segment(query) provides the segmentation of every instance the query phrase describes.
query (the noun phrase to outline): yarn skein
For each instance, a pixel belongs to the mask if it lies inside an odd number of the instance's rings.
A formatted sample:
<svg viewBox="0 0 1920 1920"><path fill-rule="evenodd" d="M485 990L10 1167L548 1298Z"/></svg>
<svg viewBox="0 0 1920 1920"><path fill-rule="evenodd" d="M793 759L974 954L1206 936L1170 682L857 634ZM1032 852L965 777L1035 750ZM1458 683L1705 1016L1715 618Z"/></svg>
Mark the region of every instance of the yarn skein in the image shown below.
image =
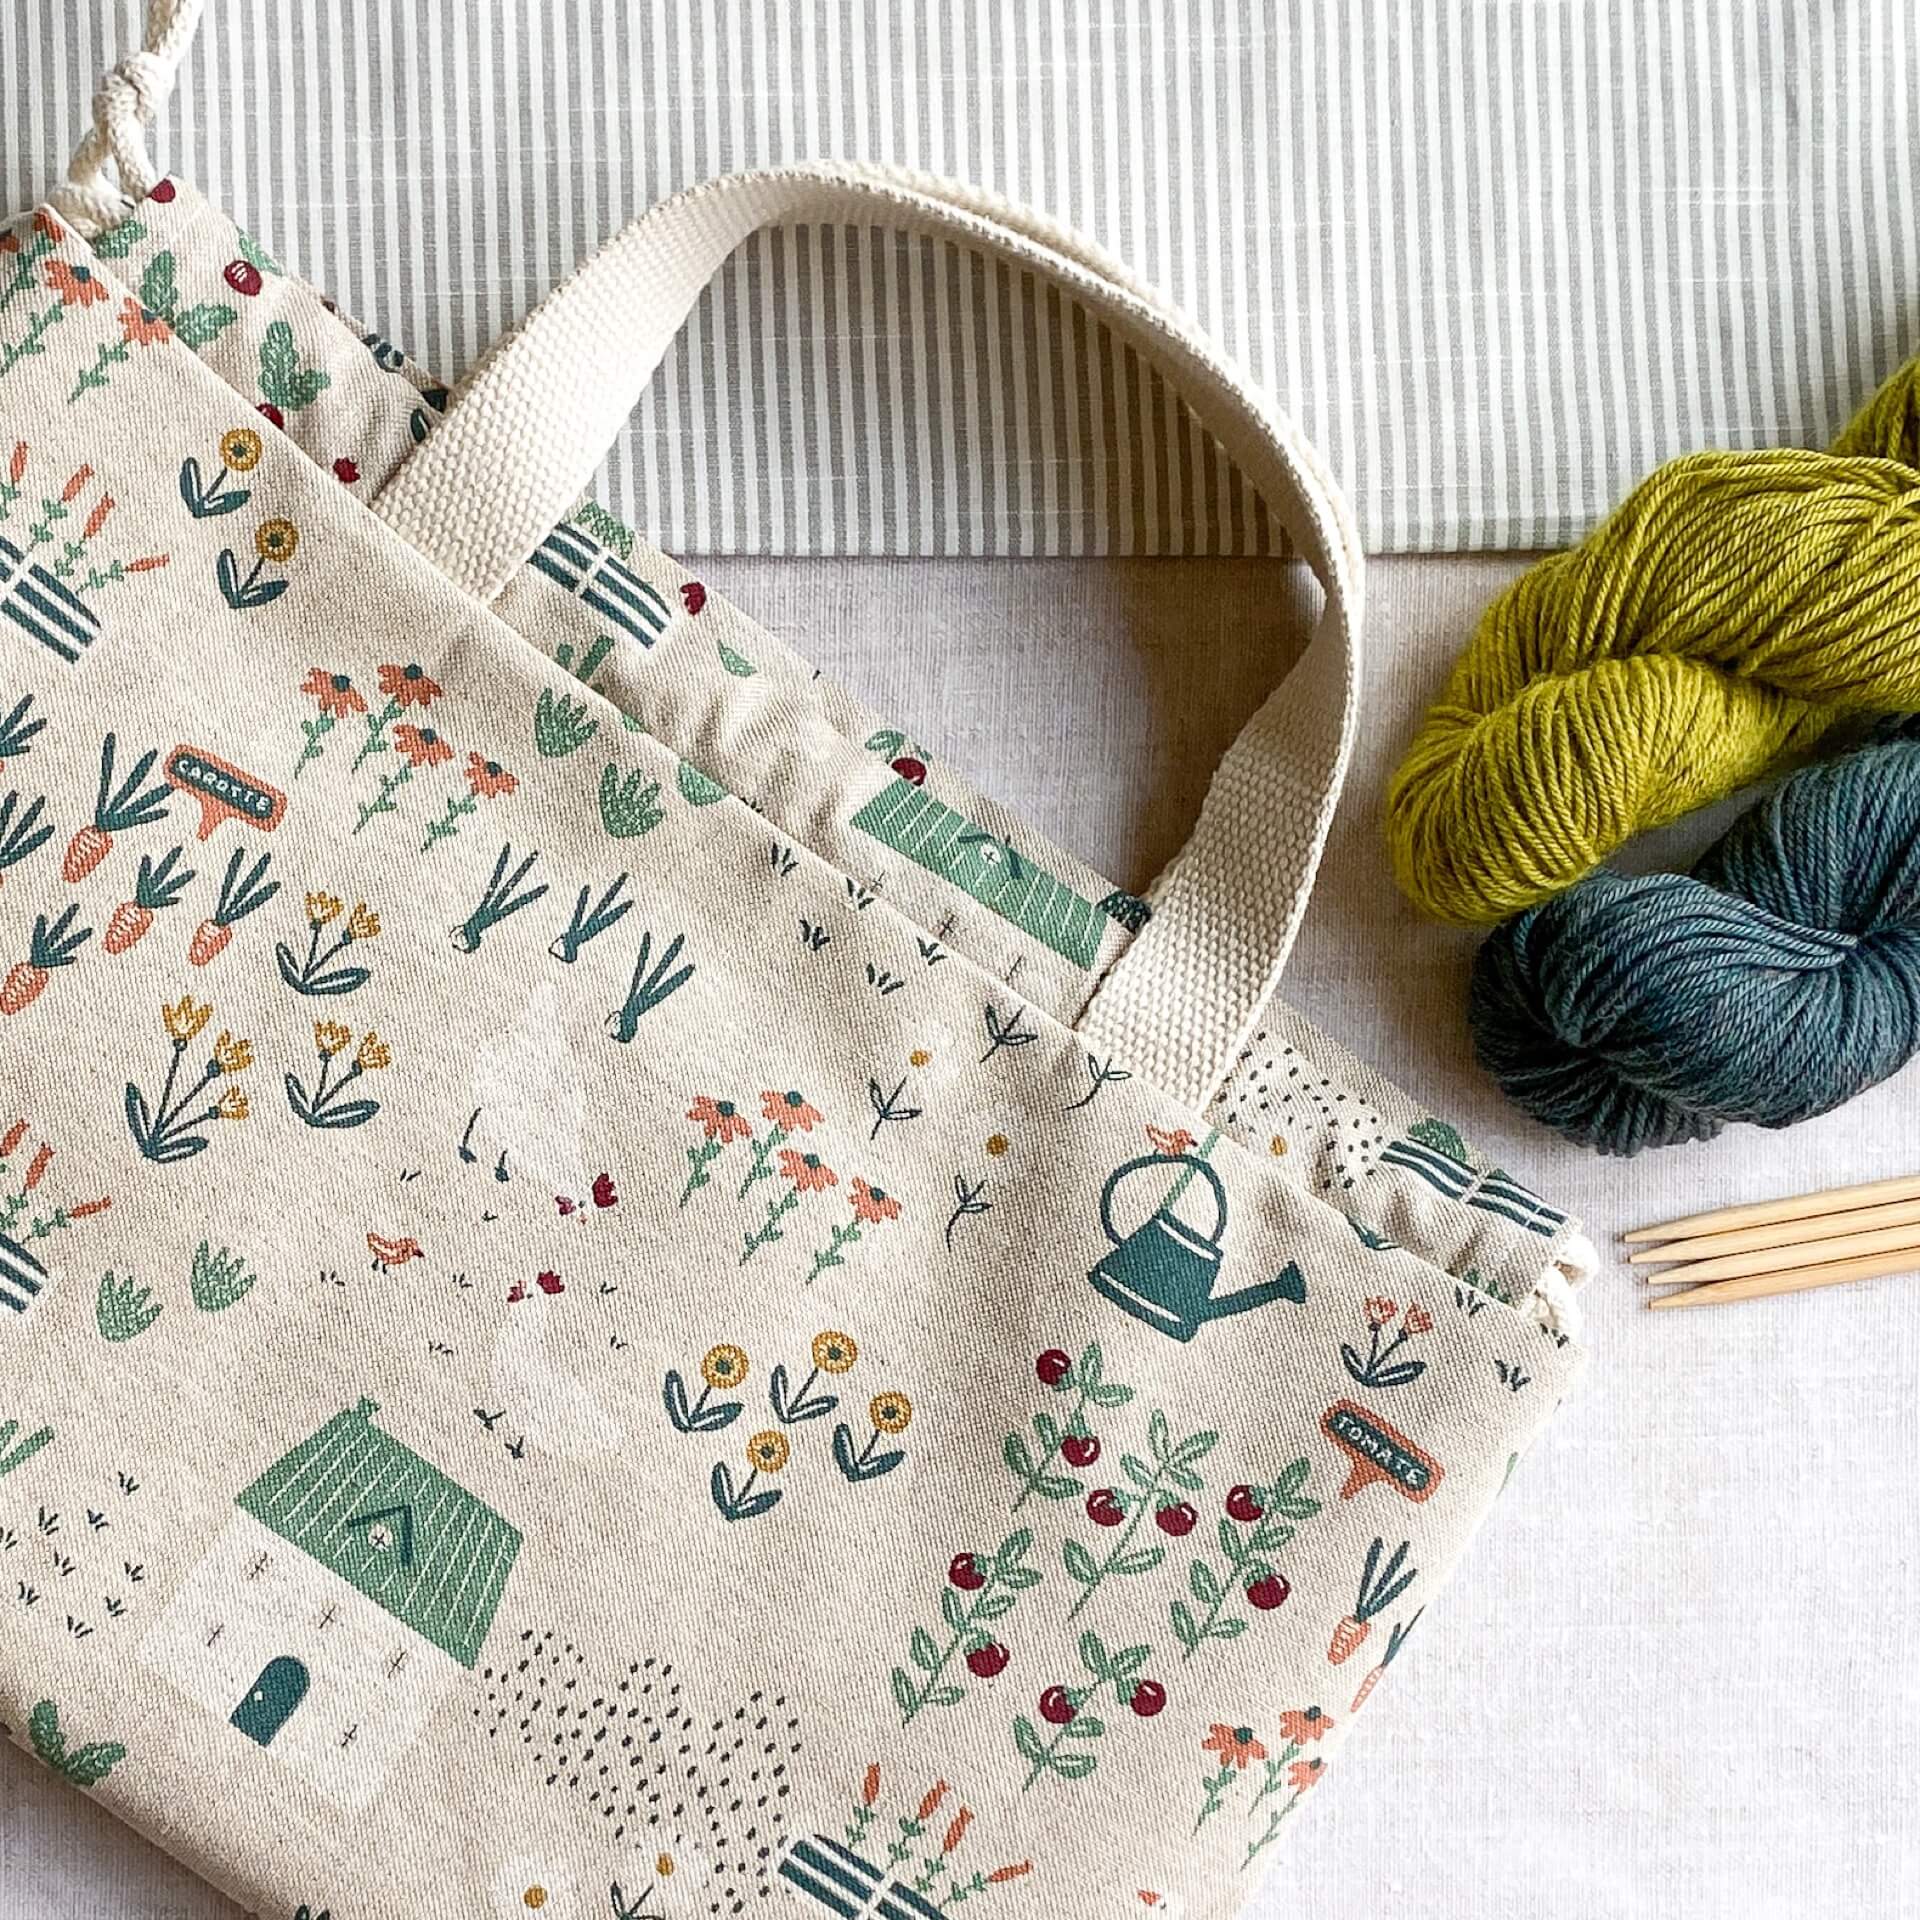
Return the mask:
<svg viewBox="0 0 1920 1920"><path fill-rule="evenodd" d="M1660 466L1582 544L1537 564L1493 600L1388 787L1385 830L1398 884L1422 909L1456 924L1486 924L1540 903L1593 870L1629 837L1725 795L1813 747L1840 716L1920 710L1920 358L1895 373L1826 452L1786 449L1692 454Z"/></svg>
<svg viewBox="0 0 1920 1920"><path fill-rule="evenodd" d="M1920 739L1891 739L1794 774L1736 822L1688 873L1630 877L1603 871L1493 932L1475 960L1469 1013L1479 1062L1518 1106L1576 1142L1613 1155L1712 1137L1733 1121L1777 1129L1827 1111L1887 1078L1920 1051Z"/></svg>

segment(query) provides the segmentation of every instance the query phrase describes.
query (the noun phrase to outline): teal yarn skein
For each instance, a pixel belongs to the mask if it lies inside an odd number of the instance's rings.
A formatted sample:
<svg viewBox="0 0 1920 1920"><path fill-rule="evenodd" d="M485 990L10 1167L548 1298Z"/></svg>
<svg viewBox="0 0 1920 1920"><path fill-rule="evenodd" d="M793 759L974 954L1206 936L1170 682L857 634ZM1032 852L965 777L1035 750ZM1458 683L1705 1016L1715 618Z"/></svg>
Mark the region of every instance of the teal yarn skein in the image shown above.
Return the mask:
<svg viewBox="0 0 1920 1920"><path fill-rule="evenodd" d="M1737 821L1687 872L1632 877L1605 870L1501 926L1482 946L1473 970L1469 1009L1476 1053L1483 1067L1520 1108L1575 1141L1611 1155L1711 1138L1736 1121L1777 1129L1829 1111L1890 1076L1920 1052L1920 739L1893 737L1794 774Z"/></svg>

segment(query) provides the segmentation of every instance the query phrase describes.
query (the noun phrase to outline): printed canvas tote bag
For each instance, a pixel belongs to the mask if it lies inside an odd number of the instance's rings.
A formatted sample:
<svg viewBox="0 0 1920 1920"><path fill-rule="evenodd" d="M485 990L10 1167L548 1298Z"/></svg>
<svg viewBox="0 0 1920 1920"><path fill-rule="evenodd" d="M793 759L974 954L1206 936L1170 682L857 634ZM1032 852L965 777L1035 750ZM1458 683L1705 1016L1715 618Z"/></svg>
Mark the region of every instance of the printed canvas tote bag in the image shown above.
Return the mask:
<svg viewBox="0 0 1920 1920"><path fill-rule="evenodd" d="M1234 1913L1572 1376L1573 1225L1274 1000L1348 754L1362 569L1348 513L1310 448L1180 317L1089 244L979 192L866 167L827 164L709 182L639 219L536 310L453 394L318 296L182 182L154 178L138 140L193 11L162 5L61 192L0 244L0 1724L44 1764L264 1915L873 1918ZM701 288L747 235L793 221L883 224L997 257L1058 287L1064 325L1109 327L1189 404L1285 526L1325 597L1311 644L1221 766L1189 845L1145 898L1114 889L852 701L580 493Z"/></svg>

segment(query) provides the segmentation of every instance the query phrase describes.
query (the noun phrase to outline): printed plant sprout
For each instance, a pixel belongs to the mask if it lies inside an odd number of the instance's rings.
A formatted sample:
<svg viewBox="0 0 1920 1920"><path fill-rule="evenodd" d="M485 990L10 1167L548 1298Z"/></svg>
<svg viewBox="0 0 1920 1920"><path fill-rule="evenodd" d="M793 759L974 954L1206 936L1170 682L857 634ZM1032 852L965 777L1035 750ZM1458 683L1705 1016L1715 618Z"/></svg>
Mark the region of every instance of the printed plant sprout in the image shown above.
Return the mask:
<svg viewBox="0 0 1920 1920"><path fill-rule="evenodd" d="M199 925L192 938L188 956L190 964L204 968L225 951L232 938L234 926L278 895L280 882L265 879L272 855L262 851L249 867L243 849L236 849L230 858L213 912Z"/></svg>
<svg viewBox="0 0 1920 1920"><path fill-rule="evenodd" d="M702 1389L696 1398L690 1399L684 1379L677 1369L670 1369L663 1379L663 1400L668 1419L677 1432L688 1433L719 1431L731 1425L743 1410L744 1401L731 1398L713 1399L714 1395L738 1392L749 1376L750 1364L746 1351L733 1343L721 1343L709 1349L701 1361Z"/></svg>
<svg viewBox="0 0 1920 1920"><path fill-rule="evenodd" d="M91 927L77 925L78 903L70 903L51 922L45 914L36 914L30 938L27 959L13 963L0 985L0 1014L13 1015L25 1011L43 992L56 970L73 964L85 942L93 936Z"/></svg>
<svg viewBox="0 0 1920 1920"><path fill-rule="evenodd" d="M156 863L151 855L141 855L132 898L118 904L109 920L102 944L106 953L118 955L131 950L152 927L156 914L176 905L183 890L195 877L194 869L178 867L186 850L184 844L173 847Z"/></svg>
<svg viewBox="0 0 1920 1920"><path fill-rule="evenodd" d="M1097 1744L1108 1732L1105 1722L1085 1709L1109 1693L1117 1706L1142 1719L1155 1718L1169 1703L1166 1688L1144 1674L1153 1652L1146 1644L1111 1651L1095 1631L1082 1632L1077 1649L1086 1678L1071 1685L1062 1682L1049 1685L1038 1698L1037 1711L1046 1732L1024 1713L1013 1721L1013 1743L1021 1759L1030 1764L1021 1789L1026 1792L1048 1774L1067 1782L1085 1779L1098 1768Z"/></svg>
<svg viewBox="0 0 1920 1920"><path fill-rule="evenodd" d="M62 878L73 885L90 875L112 848L114 835L164 819L173 789L163 780L149 787L144 785L158 757L158 750L150 748L138 757L129 773L115 783L117 737L110 731L102 743L96 800L91 822L77 831L68 845L62 865Z"/></svg>
<svg viewBox="0 0 1920 1920"><path fill-rule="evenodd" d="M685 936L675 935L653 961L653 935L643 931L623 1005L610 1011L607 1022L617 1043L626 1044L634 1040L640 1019L653 1010L692 979L697 969L692 962L678 964Z"/></svg>
<svg viewBox="0 0 1920 1920"><path fill-rule="evenodd" d="M814 1393L823 1373L831 1378L843 1375L857 1363L860 1348L850 1335L825 1330L814 1337L810 1351L812 1366L796 1390L784 1362L775 1366L769 1381L769 1404L776 1418L786 1426L830 1415L839 1405L838 1396L830 1392Z"/></svg>
<svg viewBox="0 0 1920 1920"><path fill-rule="evenodd" d="M1327 1657L1332 1664L1343 1664L1367 1640L1373 1620L1388 1609L1414 1583L1418 1570L1404 1565L1412 1543L1403 1541L1382 1564L1386 1542L1376 1536L1366 1555L1354 1611L1335 1625Z"/></svg>

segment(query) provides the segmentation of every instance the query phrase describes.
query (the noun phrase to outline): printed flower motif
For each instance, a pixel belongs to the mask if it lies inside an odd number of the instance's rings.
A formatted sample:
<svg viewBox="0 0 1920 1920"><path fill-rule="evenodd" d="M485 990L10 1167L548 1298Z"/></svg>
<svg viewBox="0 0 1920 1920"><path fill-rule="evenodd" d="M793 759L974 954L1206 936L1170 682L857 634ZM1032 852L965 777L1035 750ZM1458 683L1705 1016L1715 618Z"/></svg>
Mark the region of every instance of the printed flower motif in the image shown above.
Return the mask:
<svg viewBox="0 0 1920 1920"><path fill-rule="evenodd" d="M355 1064L362 1072L382 1070L390 1064L391 1056L389 1047L370 1029L364 1033L355 1055Z"/></svg>
<svg viewBox="0 0 1920 1920"><path fill-rule="evenodd" d="M768 1090L762 1092L762 1108L764 1119L788 1132L810 1132L814 1126L821 1123L823 1116L796 1091L781 1092Z"/></svg>
<svg viewBox="0 0 1920 1920"><path fill-rule="evenodd" d="M145 347L165 342L172 337L172 329L165 319L129 296L123 300L120 321L124 339L128 345Z"/></svg>
<svg viewBox="0 0 1920 1920"><path fill-rule="evenodd" d="M702 1126L706 1140L725 1145L738 1138L749 1137L752 1123L731 1102L702 1095L696 1097L686 1117Z"/></svg>
<svg viewBox="0 0 1920 1920"><path fill-rule="evenodd" d="M163 1022L168 1036L178 1044L183 1045L197 1037L211 1016L212 1008L211 1003L196 1003L188 996L183 996L176 1006L162 1008Z"/></svg>
<svg viewBox="0 0 1920 1920"><path fill-rule="evenodd" d="M250 428L233 429L222 436L218 444L222 464L232 472L244 473L252 470L262 457L263 443L260 435ZM313 691L311 685L305 690Z"/></svg>
<svg viewBox="0 0 1920 1920"><path fill-rule="evenodd" d="M51 244L58 245L63 242L65 235L57 221L44 209L35 210L32 220L32 229Z"/></svg>
<svg viewBox="0 0 1920 1920"><path fill-rule="evenodd" d="M823 1331L814 1338L811 1348L812 1365L819 1371L835 1375L845 1373L857 1362L859 1350L857 1344L850 1336L834 1331Z"/></svg>
<svg viewBox="0 0 1920 1920"><path fill-rule="evenodd" d="M838 1184L838 1176L817 1154L800 1152L790 1148L782 1148L779 1153L781 1169L797 1192L822 1192Z"/></svg>
<svg viewBox="0 0 1920 1920"><path fill-rule="evenodd" d="M786 1436L776 1430L765 1430L751 1437L747 1446L747 1456L750 1466L757 1472L776 1473L784 1469L790 1457L790 1444Z"/></svg>
<svg viewBox="0 0 1920 1920"><path fill-rule="evenodd" d="M512 794L517 788L518 783L516 777L502 768L497 762L485 759L477 752L470 752L465 775L469 788L475 798L494 798Z"/></svg>
<svg viewBox="0 0 1920 1920"><path fill-rule="evenodd" d="M851 1203L854 1211L860 1220L869 1224L877 1224L897 1218L900 1212L900 1203L883 1189L871 1186L863 1177L855 1176L852 1181Z"/></svg>
<svg viewBox="0 0 1920 1920"><path fill-rule="evenodd" d="M330 673L325 669L317 666L311 669L299 691L314 699L321 712L336 720L367 712L367 703L345 674Z"/></svg>
<svg viewBox="0 0 1920 1920"><path fill-rule="evenodd" d="M353 940L370 940L376 938L382 929L378 914L362 903L356 903L349 918L348 935Z"/></svg>
<svg viewBox="0 0 1920 1920"><path fill-rule="evenodd" d="M1309 1744L1326 1736L1333 1727L1333 1720L1315 1705L1303 1710L1293 1710L1281 1714L1279 1718L1280 1727L1288 1742L1297 1747Z"/></svg>
<svg viewBox="0 0 1920 1920"><path fill-rule="evenodd" d="M1433 1323L1431 1315L1418 1305L1409 1305L1405 1315L1404 1323L1407 1333L1415 1335L1423 1334L1431 1330Z"/></svg>
<svg viewBox="0 0 1920 1920"><path fill-rule="evenodd" d="M401 723L394 728L394 742L406 759L410 770L434 767L452 759L455 750L433 727L419 727L409 723Z"/></svg>
<svg viewBox="0 0 1920 1920"><path fill-rule="evenodd" d="M233 1076L245 1070L254 1062L250 1040L236 1040L228 1030L221 1030L214 1044L214 1062L220 1072Z"/></svg>
<svg viewBox="0 0 1920 1920"><path fill-rule="evenodd" d="M912 1403L906 1395L896 1392L883 1392L870 1402L869 1415L872 1426L880 1432L895 1435L905 1431L910 1424L913 1416Z"/></svg>
<svg viewBox="0 0 1920 1920"><path fill-rule="evenodd" d="M216 1105L217 1116L224 1120L244 1120L250 1112L248 1097L240 1088L234 1087L225 1091Z"/></svg>
<svg viewBox="0 0 1920 1920"><path fill-rule="evenodd" d="M1223 1771L1230 1766L1243 1772L1252 1762L1267 1758L1267 1749L1254 1737L1252 1729L1245 1727L1230 1727L1222 1723L1213 1723L1208 1738L1201 1743L1201 1750L1218 1756Z"/></svg>
<svg viewBox="0 0 1920 1920"><path fill-rule="evenodd" d="M310 926L317 929L329 923L343 911L344 903L340 898L324 893L311 893L305 896L305 907Z"/></svg>
<svg viewBox="0 0 1920 1920"><path fill-rule="evenodd" d="M1325 1771L1325 1761L1317 1756L1313 1758L1296 1762L1288 1770L1289 1781L1297 1793L1304 1793L1313 1786Z"/></svg>
<svg viewBox="0 0 1920 1920"><path fill-rule="evenodd" d="M1169 1157L1175 1157L1187 1154L1195 1144L1195 1136L1186 1129L1167 1130L1149 1124L1145 1130L1149 1140L1156 1152Z"/></svg>
<svg viewBox="0 0 1920 1920"><path fill-rule="evenodd" d="M736 1389L746 1380L749 1370L749 1356L737 1345L724 1343L715 1346L706 1353L701 1364L702 1376L708 1387L715 1390Z"/></svg>
<svg viewBox="0 0 1920 1920"><path fill-rule="evenodd" d="M352 1040L351 1029L340 1023L329 1021L317 1021L313 1028L316 1049L322 1058L330 1059L340 1053Z"/></svg>
<svg viewBox="0 0 1920 1920"><path fill-rule="evenodd" d="M383 696L401 709L416 706L426 710L444 690L427 675L417 663L383 664L378 667L378 685Z"/></svg>
<svg viewBox="0 0 1920 1920"><path fill-rule="evenodd" d="M255 540L256 553L260 560L284 566L292 560L299 544L299 533L294 523L282 516L265 520L256 531Z"/></svg>
<svg viewBox="0 0 1920 1920"><path fill-rule="evenodd" d="M59 295L63 307L88 307L109 298L109 290L105 284L95 278L86 266L53 259L47 263L44 270L48 287Z"/></svg>
<svg viewBox="0 0 1920 1920"><path fill-rule="evenodd" d="M1366 1300L1364 1308L1369 1327L1377 1330L1385 1326L1394 1319L1398 1311L1397 1303L1389 1297L1377 1296Z"/></svg>

